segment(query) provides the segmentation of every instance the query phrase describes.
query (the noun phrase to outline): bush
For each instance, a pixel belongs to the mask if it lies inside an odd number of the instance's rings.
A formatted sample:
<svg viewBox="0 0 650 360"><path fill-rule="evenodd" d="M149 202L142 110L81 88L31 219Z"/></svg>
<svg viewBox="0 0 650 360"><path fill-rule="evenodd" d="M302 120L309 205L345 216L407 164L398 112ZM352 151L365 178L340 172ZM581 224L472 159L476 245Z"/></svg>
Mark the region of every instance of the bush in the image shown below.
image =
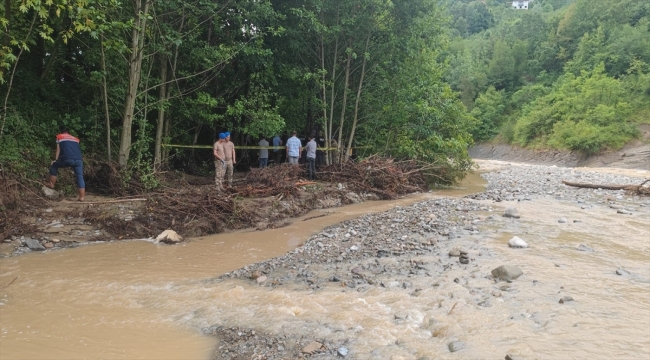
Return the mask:
<svg viewBox="0 0 650 360"><path fill-rule="evenodd" d="M607 148L619 148L625 144L628 140L638 134L638 130L632 125L621 123L604 126L597 125L584 120L576 123L566 120L555 124L553 132L548 141L549 145L559 148L566 148L572 150L583 151L587 153L594 153Z"/></svg>

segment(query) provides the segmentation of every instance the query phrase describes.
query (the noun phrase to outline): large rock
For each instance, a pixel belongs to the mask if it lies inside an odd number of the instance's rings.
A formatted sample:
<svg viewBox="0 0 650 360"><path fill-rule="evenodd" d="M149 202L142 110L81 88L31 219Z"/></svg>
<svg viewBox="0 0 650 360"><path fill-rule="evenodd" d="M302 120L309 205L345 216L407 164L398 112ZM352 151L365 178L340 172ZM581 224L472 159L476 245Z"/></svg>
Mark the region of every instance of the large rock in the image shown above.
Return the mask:
<svg viewBox="0 0 650 360"><path fill-rule="evenodd" d="M508 246L512 248L527 248L528 246L528 244L522 239L516 236L514 237L508 241Z"/></svg>
<svg viewBox="0 0 650 360"><path fill-rule="evenodd" d="M491 272L494 277L498 279L507 281L516 279L523 274L522 270L516 266L508 265L503 265L496 268L491 271Z"/></svg>
<svg viewBox="0 0 650 360"><path fill-rule="evenodd" d="M183 241L183 238L173 230L167 230L163 231L160 235L157 236L156 241L158 243L160 242L168 244L175 244L180 242Z"/></svg>
<svg viewBox="0 0 650 360"><path fill-rule="evenodd" d="M58 199L60 196L59 192L53 189L51 189L45 186L42 186L41 191L45 197L46 197L50 199Z"/></svg>
<svg viewBox="0 0 650 360"><path fill-rule="evenodd" d="M506 209L503 215L503 217L514 218L518 219L520 216L516 208L512 208L512 207Z"/></svg>
<svg viewBox="0 0 650 360"><path fill-rule="evenodd" d="M26 246L30 249L36 251L42 251L47 249L43 246L41 244L39 241L34 239L29 238L24 240Z"/></svg>

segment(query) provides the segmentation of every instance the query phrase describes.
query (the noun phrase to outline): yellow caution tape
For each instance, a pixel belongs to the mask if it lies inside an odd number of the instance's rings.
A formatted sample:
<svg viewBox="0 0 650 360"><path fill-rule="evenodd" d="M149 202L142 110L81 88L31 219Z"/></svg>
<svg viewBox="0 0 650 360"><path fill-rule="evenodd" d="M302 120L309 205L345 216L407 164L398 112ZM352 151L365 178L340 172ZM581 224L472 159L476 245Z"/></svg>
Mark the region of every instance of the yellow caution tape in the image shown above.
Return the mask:
<svg viewBox="0 0 650 360"><path fill-rule="evenodd" d="M283 150L287 148L284 146L270 146L266 147L256 146L235 146L235 149L250 150L260 150L264 149L273 150ZM208 149L213 149L213 145L187 145L165 144L161 144L162 147L177 148L187 148ZM332 148L334 147L326 148L320 148L320 147L316 150L325 151L329 151L340 150L337 148Z"/></svg>

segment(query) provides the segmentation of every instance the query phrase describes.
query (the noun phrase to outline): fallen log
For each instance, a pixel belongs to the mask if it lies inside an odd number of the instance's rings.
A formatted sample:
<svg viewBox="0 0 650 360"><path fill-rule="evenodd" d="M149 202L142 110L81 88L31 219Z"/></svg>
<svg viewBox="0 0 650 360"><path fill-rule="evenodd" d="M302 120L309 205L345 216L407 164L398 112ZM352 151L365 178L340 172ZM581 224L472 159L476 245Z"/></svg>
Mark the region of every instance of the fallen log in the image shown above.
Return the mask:
<svg viewBox="0 0 650 360"><path fill-rule="evenodd" d="M623 190L632 192L639 195L650 195L650 187L644 185L650 181L650 178L638 185L624 185L602 184L580 183L566 181L562 181L562 183L568 186L580 188L600 189L609 190Z"/></svg>
<svg viewBox="0 0 650 360"><path fill-rule="evenodd" d="M576 187L581 188L602 189L609 190L630 190L638 187L635 185L608 185L600 184L582 183L578 183L566 181L562 181L562 183L568 186Z"/></svg>

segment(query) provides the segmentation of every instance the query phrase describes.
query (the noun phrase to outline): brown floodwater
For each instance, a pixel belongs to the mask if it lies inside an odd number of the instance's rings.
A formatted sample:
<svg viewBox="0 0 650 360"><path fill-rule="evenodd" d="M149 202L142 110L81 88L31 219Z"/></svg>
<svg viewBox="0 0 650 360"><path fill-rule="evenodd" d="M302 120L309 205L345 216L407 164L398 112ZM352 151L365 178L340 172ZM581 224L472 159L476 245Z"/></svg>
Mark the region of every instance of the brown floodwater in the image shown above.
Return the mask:
<svg viewBox="0 0 650 360"><path fill-rule="evenodd" d="M349 346L354 352L354 358L416 359L422 356L453 358L503 358L507 352L530 358L647 358L650 354L650 215L611 218L610 209L593 208L587 213L574 206L547 199L519 204L520 213L535 213L535 220L505 221L485 230L484 244L498 255L487 259L468 272L456 268L436 280L437 287L431 287L432 279L413 279L414 286L423 289L416 298L407 290L374 288L365 292L347 291L331 286L317 292L286 287L273 290L240 280L211 281L217 275L289 252L326 227L354 217L443 196L458 196L481 190L486 183L475 173L460 187L420 194L394 201L378 201L310 212L283 229L232 232L199 238L177 246L156 245L146 241L112 242L0 259L0 359L209 359L214 352L215 339L201 334L201 329L215 324L243 326L276 333L307 333L316 338L355 339ZM492 289L495 285L484 277L490 269L503 263L516 263L527 274L491 300L491 307L476 307L476 289ZM523 236L532 248L514 251L503 245L513 235ZM471 345L459 353L448 353L447 342L458 339ZM557 227L558 214L582 221ZM557 299L566 294L575 297L575 304L560 305ZM625 267L632 275L626 278L613 274L617 267ZM595 249L589 253L574 250L581 243ZM471 247L478 240L458 239L461 245ZM404 322L395 322L395 313L409 314Z"/></svg>
<svg viewBox="0 0 650 360"><path fill-rule="evenodd" d="M202 281L253 263L281 255L301 245L312 235L328 226L368 213L381 211L433 198L442 194L453 196L482 191L486 182L477 173L469 175L459 187L414 195L393 201L373 201L311 212L295 220L287 227L262 231L238 231L197 238L177 246L156 245L147 241L127 241L93 244L73 249L28 254L0 260L0 359L84 359L101 358L124 359L207 359L213 351L214 338L201 335L200 329L182 314L223 302L224 308L238 302L236 294L222 293L206 285Z"/></svg>

